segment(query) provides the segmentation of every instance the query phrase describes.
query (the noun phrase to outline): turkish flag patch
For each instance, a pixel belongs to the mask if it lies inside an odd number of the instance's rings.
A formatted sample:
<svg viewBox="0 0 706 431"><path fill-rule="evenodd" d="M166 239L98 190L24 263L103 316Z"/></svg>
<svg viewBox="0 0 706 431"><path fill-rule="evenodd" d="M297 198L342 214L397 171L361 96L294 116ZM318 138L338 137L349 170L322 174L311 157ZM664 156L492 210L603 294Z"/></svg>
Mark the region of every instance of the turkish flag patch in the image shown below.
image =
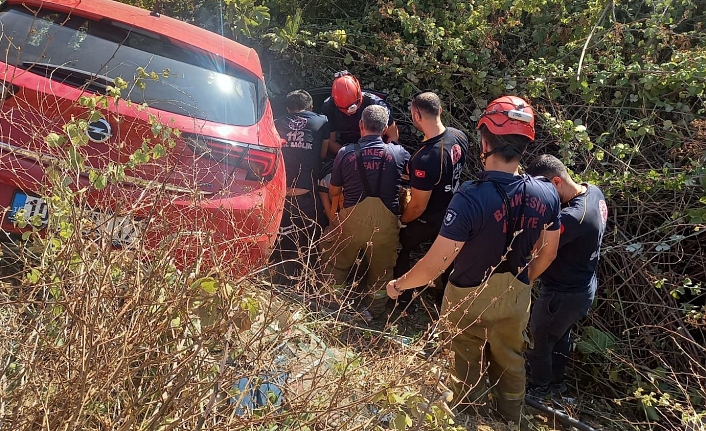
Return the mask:
<svg viewBox="0 0 706 431"><path fill-rule="evenodd" d="M426 172L422 170L415 170L415 177L420 178L425 178L426 174Z"/></svg>

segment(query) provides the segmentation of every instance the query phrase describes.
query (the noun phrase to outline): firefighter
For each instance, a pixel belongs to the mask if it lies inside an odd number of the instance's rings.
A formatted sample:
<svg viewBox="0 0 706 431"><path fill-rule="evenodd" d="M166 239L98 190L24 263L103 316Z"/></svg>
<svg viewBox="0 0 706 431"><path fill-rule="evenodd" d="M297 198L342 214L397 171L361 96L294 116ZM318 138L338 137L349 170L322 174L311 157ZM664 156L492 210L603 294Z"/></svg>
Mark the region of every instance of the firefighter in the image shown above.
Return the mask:
<svg viewBox="0 0 706 431"><path fill-rule="evenodd" d="M316 242L322 231L318 222L323 211L314 189L317 184L322 157L329 134L328 122L325 116L312 112L313 101L309 93L303 90L296 90L289 93L286 98L287 115L274 121L277 131L283 139L282 152L285 166L287 186L285 204L277 242L270 261L274 263L272 280L274 284L292 286L300 279L300 274L305 267L313 267L317 262L316 248L310 245Z"/></svg>
<svg viewBox="0 0 706 431"><path fill-rule="evenodd" d="M443 299L442 317L449 321L448 334L454 355L453 372L454 376L453 389L461 408L483 404L489 385L494 395L495 409L505 420L520 424L524 400L526 379L523 352L526 347L525 331L529 318L531 284L548 266L555 257L559 238L559 196L549 182L519 174L519 160L529 144L534 140L534 115L531 106L519 97L505 96L490 102L478 122L481 136L481 160L486 170L478 174L479 180L465 182L454 195L446 211L440 232L429 251L409 272L389 282L387 288L388 295L394 299L406 290L430 283L455 262Z"/></svg>
<svg viewBox="0 0 706 431"><path fill-rule="evenodd" d="M363 92L358 80L348 70L335 73L330 96L324 101L321 112L328 118L330 126L329 150L334 156L340 150L341 146L358 142L360 136L359 122L363 111L367 106L376 105L384 107L388 114L388 121L387 128L384 134L386 142L399 142L399 133L391 111L387 103L377 96L368 92Z"/></svg>
<svg viewBox="0 0 706 431"><path fill-rule="evenodd" d="M441 100L434 92L423 92L413 98L410 109L414 126L424 134L424 139L420 146L410 159L407 169L411 191L411 199L402 213L400 220L405 227L400 232L400 240L401 248L394 272L394 277L399 277L411 268L410 254L419 249L422 244L435 238L439 232L446 209L454 193L460 185L461 174L465 164L468 147L468 140L465 134L457 129L445 126L441 120ZM408 290L398 299L403 307L412 300L412 290ZM442 276L443 286L448 280L448 269Z"/></svg>
<svg viewBox="0 0 706 431"><path fill-rule="evenodd" d="M586 183L577 183L571 178L562 162L554 156L542 155L527 168L527 174L546 177L557 190L562 203L561 218L561 233L557 257L540 277L540 295L533 308L529 326L535 346L525 353L530 367L531 384L527 394L537 398L559 396L567 390L564 380L564 371L570 351L572 326L589 313L597 288L596 271L599 259L601 244L608 216L608 210L603 193L597 186Z"/></svg>
<svg viewBox="0 0 706 431"><path fill-rule="evenodd" d="M385 312L387 300L385 286L393 277L393 270L396 260L399 229L399 189L401 185L403 168L411 155L398 144L386 144L381 138L389 122L388 110L384 106L370 105L363 110L359 124L361 137L357 143L344 146L338 153L335 159L328 191L334 200L343 192L343 207L333 219L329 228L329 242L324 242L323 260L334 280L334 291L341 295L344 291L344 286L350 270L357 264L359 254L363 254L368 267L359 288L366 298L363 305L372 318L381 318Z"/></svg>

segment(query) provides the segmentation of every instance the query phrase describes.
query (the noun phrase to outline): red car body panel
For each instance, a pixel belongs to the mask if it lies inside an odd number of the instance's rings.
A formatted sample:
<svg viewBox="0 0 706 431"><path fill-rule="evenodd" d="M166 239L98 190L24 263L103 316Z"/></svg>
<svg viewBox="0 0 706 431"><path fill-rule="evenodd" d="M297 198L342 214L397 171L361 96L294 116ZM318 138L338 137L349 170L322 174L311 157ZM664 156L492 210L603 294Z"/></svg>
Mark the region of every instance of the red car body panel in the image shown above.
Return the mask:
<svg viewBox="0 0 706 431"><path fill-rule="evenodd" d="M7 4L20 4L33 8L45 7L58 12L81 15L87 18L96 19L108 18L135 27L153 31L165 36L174 41L178 41L187 46L199 48L207 52L219 55L248 70L258 77L262 77L262 71L259 58L254 50L208 31L176 19L162 15L154 16L149 11L129 5L111 0L7 0Z"/></svg>
<svg viewBox="0 0 706 431"><path fill-rule="evenodd" d="M189 266L201 259L201 267L214 266L243 275L266 262L275 239L282 213L285 188L285 172L280 150L281 141L274 126L269 100L260 121L251 126L227 125L151 108L144 109L121 99L118 104L101 111L115 132L104 142L78 147L90 169L103 170L111 163L126 163L134 152L142 147L144 136L152 136L150 116L184 134L164 157L125 171L126 180L88 194L85 202L92 207L118 214L128 212L147 222L146 236L150 247L164 244L164 239L175 239L169 249L179 266ZM15 193L41 194L47 186L46 166L55 157L65 157L64 150L47 145L45 138L50 131L62 134L62 126L87 111L76 103L87 92L32 72L0 62L0 79L15 86L15 94L2 102L0 121L0 208L8 208ZM108 0L51 0L9 0L6 4L18 4L94 19L108 19L164 36L174 43L220 56L262 80L262 69L255 51L213 33L165 16L152 16L148 11ZM275 172L268 181L246 180L244 171L196 153L188 143L188 134L275 150ZM2 215L2 230L11 233L23 232L7 216ZM89 186L88 171L80 175L76 188ZM201 195L194 199L194 191Z"/></svg>

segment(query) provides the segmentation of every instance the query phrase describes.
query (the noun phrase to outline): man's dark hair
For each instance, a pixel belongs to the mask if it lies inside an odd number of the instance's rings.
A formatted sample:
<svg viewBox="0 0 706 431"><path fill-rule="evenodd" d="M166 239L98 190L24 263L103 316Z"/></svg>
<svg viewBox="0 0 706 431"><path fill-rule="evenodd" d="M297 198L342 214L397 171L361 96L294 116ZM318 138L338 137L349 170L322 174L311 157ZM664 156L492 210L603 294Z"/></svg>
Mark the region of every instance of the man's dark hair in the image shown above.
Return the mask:
<svg viewBox="0 0 706 431"><path fill-rule="evenodd" d="M415 96L412 101L412 106L420 111L423 116L428 117L437 117L440 115L441 105L441 101L437 94L430 92L424 92Z"/></svg>
<svg viewBox="0 0 706 431"><path fill-rule="evenodd" d="M384 107L380 105L370 105L363 110L361 120L366 131L376 134L381 135L387 126L389 118L388 110Z"/></svg>
<svg viewBox="0 0 706 431"><path fill-rule="evenodd" d="M552 155L544 154L536 158L526 169L527 174L534 176L542 176L549 179L556 177L560 177L563 180L569 179L569 175L567 170L563 163L559 159Z"/></svg>
<svg viewBox="0 0 706 431"><path fill-rule="evenodd" d="M307 91L303 90L295 90L287 94L286 99L285 105L288 110L292 112L296 112L310 109L313 105L313 100L311 96Z"/></svg>
<svg viewBox="0 0 706 431"><path fill-rule="evenodd" d="M494 135L485 125L481 125L480 131L482 139L486 141L492 150L498 150L493 154L497 154L506 162L518 161L527 148L528 144L532 142L530 139L524 136L515 134L501 135Z"/></svg>

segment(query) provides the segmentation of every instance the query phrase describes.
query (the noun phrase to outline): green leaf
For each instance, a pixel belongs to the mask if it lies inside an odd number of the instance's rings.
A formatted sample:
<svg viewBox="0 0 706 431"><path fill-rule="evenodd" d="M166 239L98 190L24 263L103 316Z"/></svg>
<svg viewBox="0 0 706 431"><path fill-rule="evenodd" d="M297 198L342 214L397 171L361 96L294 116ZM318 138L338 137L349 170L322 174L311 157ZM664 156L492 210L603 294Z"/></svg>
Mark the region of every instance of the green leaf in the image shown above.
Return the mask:
<svg viewBox="0 0 706 431"><path fill-rule="evenodd" d="M52 298L56 300L61 299L61 295L62 293L61 289L57 286L53 286L49 288L49 293Z"/></svg>
<svg viewBox="0 0 706 431"><path fill-rule="evenodd" d="M50 133L46 136L45 141L49 147L59 147L66 143L66 138L63 136L53 132L51 133Z"/></svg>
<svg viewBox="0 0 706 431"><path fill-rule="evenodd" d="M70 123L65 125L64 129L70 140L74 145L78 146L82 146L88 144L88 137L85 132L85 131L80 128L76 123Z"/></svg>
<svg viewBox="0 0 706 431"><path fill-rule="evenodd" d="M70 166L74 169L82 169L84 166L84 157L78 151L75 147L70 147L68 150L68 155Z"/></svg>
<svg viewBox="0 0 706 431"><path fill-rule="evenodd" d="M166 149L163 145L159 144L156 144L152 150L152 155L153 159L158 159L162 157L166 154Z"/></svg>
<svg viewBox="0 0 706 431"><path fill-rule="evenodd" d="M350 53L347 53L343 61L345 65L349 65L353 62L353 58Z"/></svg>
<svg viewBox="0 0 706 431"><path fill-rule="evenodd" d="M399 430L404 430L408 427L412 425L412 419L408 414L404 412L399 412L396 416L393 422L394 429Z"/></svg>
<svg viewBox="0 0 706 431"><path fill-rule="evenodd" d="M40 274L39 270L35 268L30 271L27 275L27 279L30 283L34 284L38 283L40 275Z"/></svg>
<svg viewBox="0 0 706 431"><path fill-rule="evenodd" d="M102 115L100 111L95 110L91 112L91 113L89 116L89 121L93 122L97 121L102 118Z"/></svg>
<svg viewBox="0 0 706 431"><path fill-rule="evenodd" d="M194 281L191 285L192 289L200 288L201 289L208 294L211 295L215 294L218 289L219 285L218 281L211 277L203 277Z"/></svg>
<svg viewBox="0 0 706 431"><path fill-rule="evenodd" d="M81 106L93 109L96 107L96 100L94 97L84 96L80 96L78 101Z"/></svg>
<svg viewBox="0 0 706 431"><path fill-rule="evenodd" d="M107 185L107 177L101 173L97 171L91 170L89 173L89 180L91 184L95 189L100 190L104 189Z"/></svg>
<svg viewBox="0 0 706 431"><path fill-rule="evenodd" d="M118 89L126 89L128 85L127 81L126 81L120 77L116 77L114 80L115 87Z"/></svg>
<svg viewBox="0 0 706 431"><path fill-rule="evenodd" d="M650 420L655 421L659 421L660 417L657 410L648 399L643 398L640 399L643 410L646 416Z"/></svg>
<svg viewBox="0 0 706 431"><path fill-rule="evenodd" d="M582 353L589 354L594 353L604 355L608 353L608 351L614 349L617 343L613 335L602 331L594 327L590 326L584 328L581 341L577 343L577 347Z"/></svg>

